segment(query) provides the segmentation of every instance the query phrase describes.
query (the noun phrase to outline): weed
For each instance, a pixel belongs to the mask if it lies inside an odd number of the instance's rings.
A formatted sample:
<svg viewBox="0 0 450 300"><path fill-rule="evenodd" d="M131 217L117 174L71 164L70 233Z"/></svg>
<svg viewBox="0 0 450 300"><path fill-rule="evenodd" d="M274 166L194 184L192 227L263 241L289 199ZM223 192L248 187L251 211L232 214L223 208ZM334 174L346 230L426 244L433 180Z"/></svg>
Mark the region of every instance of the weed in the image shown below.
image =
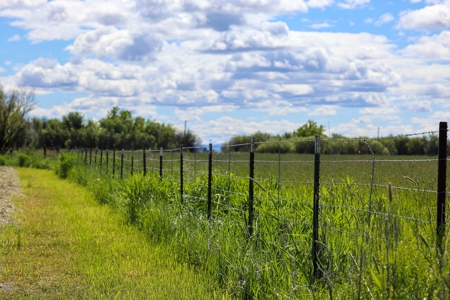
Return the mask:
<svg viewBox="0 0 450 300"><path fill-rule="evenodd" d="M73 155L65 153L60 153L58 157L59 163L59 167L56 172L59 176L59 177L64 179L68 177L69 172L71 171L75 164L75 158Z"/></svg>
<svg viewBox="0 0 450 300"><path fill-rule="evenodd" d="M27 155L23 153L21 153L17 155L18 161L18 165L21 167L29 167L31 161L30 156Z"/></svg>

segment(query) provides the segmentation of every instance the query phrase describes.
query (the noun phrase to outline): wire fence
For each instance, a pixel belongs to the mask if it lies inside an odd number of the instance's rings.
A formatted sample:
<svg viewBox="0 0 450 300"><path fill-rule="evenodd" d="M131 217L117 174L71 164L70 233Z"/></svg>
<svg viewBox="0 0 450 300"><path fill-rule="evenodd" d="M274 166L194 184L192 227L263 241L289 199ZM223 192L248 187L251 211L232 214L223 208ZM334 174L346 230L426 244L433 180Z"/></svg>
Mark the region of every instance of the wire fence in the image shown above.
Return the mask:
<svg viewBox="0 0 450 300"><path fill-rule="evenodd" d="M268 245L275 239L286 239L285 244L298 250L298 242L289 243L304 237L310 246L302 246L311 265L311 282L330 282L336 276L342 282L362 279L349 274L348 269L354 269L360 274L373 267L398 268L392 262L394 257L399 262L398 254L407 251L419 256L424 247L435 247L442 250L443 241L447 241L445 214L448 205L445 201L448 180L447 161L447 129L436 132L424 132L406 135L410 136L440 133L439 156L416 156L412 157L380 156L371 147L372 142L380 139L345 139L345 143L355 143L363 154L344 155L338 151L321 155L321 149L332 149L336 140L321 139L292 141L288 142L310 149L315 149L314 154L282 154L282 141L276 142L271 153L259 153L257 147L271 143L258 143L207 145L185 148L128 150L115 151L95 149L78 149L78 154L85 164L96 168L103 174L123 179L133 175L156 176L171 183L183 205L196 208L209 219L219 218L225 214L235 215L242 228L243 235L250 240L256 235ZM241 152L236 149L249 151Z"/></svg>

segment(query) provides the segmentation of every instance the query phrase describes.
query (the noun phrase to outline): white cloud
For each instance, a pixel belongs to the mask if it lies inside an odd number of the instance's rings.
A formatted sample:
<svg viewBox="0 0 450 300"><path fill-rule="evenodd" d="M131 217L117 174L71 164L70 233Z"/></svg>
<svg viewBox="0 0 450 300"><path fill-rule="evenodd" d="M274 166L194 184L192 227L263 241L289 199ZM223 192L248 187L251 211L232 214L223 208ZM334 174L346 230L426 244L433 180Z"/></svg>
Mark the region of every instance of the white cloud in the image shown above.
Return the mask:
<svg viewBox="0 0 450 300"><path fill-rule="evenodd" d="M308 109L304 107L301 107L284 106L280 107L275 107L264 109L270 114L268 115L277 116L286 115L294 113L295 114L306 112L308 112Z"/></svg>
<svg viewBox="0 0 450 300"><path fill-rule="evenodd" d="M381 15L379 19L374 23L377 26L382 26L382 25L390 22L394 20L394 18L392 14L390 13L386 13L382 15Z"/></svg>
<svg viewBox="0 0 450 300"><path fill-rule="evenodd" d="M414 64L413 60L404 62L407 63L402 68L398 67L396 69L403 78L407 78L411 82L417 86L426 85L433 83L445 82L446 78L450 78L450 68L445 64L430 63L424 64L418 64L414 66L414 72L411 72L411 68L410 66ZM408 82L401 85L404 86L408 86Z"/></svg>
<svg viewBox="0 0 450 300"><path fill-rule="evenodd" d="M239 107L232 105L216 105L212 106L197 107L175 108L175 117L182 121L190 121L195 120L199 121L201 120L200 116L204 114L211 113L224 113L232 111L237 109Z"/></svg>
<svg viewBox="0 0 450 300"><path fill-rule="evenodd" d="M331 6L334 2L334 0L310 0L307 2L307 6L311 8L324 8L328 6Z"/></svg>
<svg viewBox="0 0 450 300"><path fill-rule="evenodd" d="M328 28L333 26L331 25L329 25L331 24L324 22L326 23L316 23L309 26L310 27L314 29Z"/></svg>
<svg viewBox="0 0 450 300"><path fill-rule="evenodd" d="M417 112L431 112L432 110L431 106L431 102L426 100L421 100L423 101L411 101L402 103L401 106L403 109L407 109L408 111Z"/></svg>
<svg viewBox="0 0 450 300"><path fill-rule="evenodd" d="M438 84L432 84L424 87L420 90L420 94L434 97L439 98L449 97L450 95L450 88L448 85Z"/></svg>
<svg viewBox="0 0 450 300"><path fill-rule="evenodd" d="M402 51L402 53L408 56L416 57L420 57L424 58L428 60L450 60L450 31L443 31L438 34L431 36L425 36L421 37L417 43L406 46Z"/></svg>
<svg viewBox="0 0 450 300"><path fill-rule="evenodd" d="M218 51L230 51L249 50L263 48L275 48L284 46L286 44L289 33L289 27L283 22L264 22L253 28L243 27L237 27L222 33L210 36L210 39L199 40L195 40L183 43L183 46L189 49L195 50Z"/></svg>
<svg viewBox="0 0 450 300"><path fill-rule="evenodd" d="M444 108L450 108L450 102L446 99L437 99L433 102L439 105Z"/></svg>
<svg viewBox="0 0 450 300"><path fill-rule="evenodd" d="M209 0L201 1L189 0L185 1L181 0L138 0L136 3L136 7L144 17L156 19L167 18L174 14L178 14L184 11L192 11L190 12L201 11L230 14L255 13L282 14L286 13L305 12L307 11L307 6L302 0L296 1L284 0L278 1L256 0L252 1L232 0Z"/></svg>
<svg viewBox="0 0 450 300"><path fill-rule="evenodd" d="M2 73L6 71L4 68L0 67L0 73Z"/></svg>
<svg viewBox="0 0 450 300"><path fill-rule="evenodd" d="M389 107L368 107L360 110L358 111L362 114L367 115L373 115L375 116L380 115L378 116L385 115L391 115L399 113L397 112L399 111L395 108Z"/></svg>
<svg viewBox="0 0 450 300"><path fill-rule="evenodd" d="M252 134L258 131L266 132L274 135L283 133L297 129L302 124L291 122L286 120L272 121L268 120L258 121L247 121L240 119L233 118L228 116L224 116L217 119L205 122L195 123L190 126L193 131L201 136L204 141L212 140L216 143L226 142L232 135Z"/></svg>
<svg viewBox="0 0 450 300"><path fill-rule="evenodd" d="M303 84L273 84L268 87L273 90L275 92L281 92L288 93L294 95L304 95L309 94L313 92L313 88L309 85Z"/></svg>
<svg viewBox="0 0 450 300"><path fill-rule="evenodd" d="M390 64L382 62L387 59L396 59L385 37L365 33L357 34L301 32L290 31L283 22L263 22L253 29L246 26L233 27L229 32L211 32L197 42L193 40L179 43L164 42L161 48L151 48L138 63L125 54L131 48L138 35L135 31L127 28L119 29L112 26L103 26L81 34L67 49L76 56L70 62L62 64L54 60L39 59L19 68L15 76L17 84L37 87L53 91L70 91L87 93L92 98L123 97L124 101L138 97L143 97L155 105L191 107L192 119L199 120L203 107L232 107L238 109L256 109L274 115L284 115L292 113L307 112L309 106L331 105L343 107L351 106L384 105L387 101L383 94L387 89L401 84L401 77ZM217 43L222 43L231 51L216 50ZM267 100L278 105L266 105Z"/></svg>
<svg viewBox="0 0 450 300"><path fill-rule="evenodd" d="M290 102L286 100L278 99L273 99L269 100L265 100L255 103L252 107L260 111L264 111L268 113L273 116L276 115L286 115L292 113L297 113L308 112L307 108L303 106L295 106L294 103Z"/></svg>
<svg viewBox="0 0 450 300"><path fill-rule="evenodd" d="M446 111L442 110L434 113L424 118L413 117L410 121L414 124L419 124L420 127L421 125L421 131L434 131L438 130L438 123L442 121L447 123L450 119L450 111Z"/></svg>
<svg viewBox="0 0 450 300"><path fill-rule="evenodd" d="M445 29L450 27L450 2L447 1L446 3L437 4L429 6L417 10L407 11L401 13L398 25L399 28L408 29Z"/></svg>
<svg viewBox="0 0 450 300"><path fill-rule="evenodd" d="M8 39L9 42L13 42L20 41L21 39L20 35L17 34Z"/></svg>
<svg viewBox="0 0 450 300"><path fill-rule="evenodd" d="M346 136L355 137L361 136L374 137L378 136L378 129L381 137L382 136L396 135L415 132L412 125L407 124L405 125L400 124L379 126L373 124L373 120L367 116L362 117L354 119L347 123L342 123L337 125L332 128L331 132L342 134ZM394 121L395 116L389 118Z"/></svg>
<svg viewBox="0 0 450 300"><path fill-rule="evenodd" d="M345 0L342 2L338 3L338 6L345 9L353 9L360 6L364 6L366 4L370 3L370 0Z"/></svg>
<svg viewBox="0 0 450 300"><path fill-rule="evenodd" d="M0 16L15 18L11 25L29 30L27 38L34 42L40 42L48 40L68 40L76 37L89 29L110 25L123 26L128 20L133 18L133 3L127 1L113 0L109 1L103 0L89 0L87 1L35 1L40 4L32 8L20 4L10 9L0 10ZM18 2L29 2L27 1L15 1Z"/></svg>
<svg viewBox="0 0 450 300"><path fill-rule="evenodd" d="M47 2L47 0L0 0L0 9L22 8L33 8L45 5Z"/></svg>
<svg viewBox="0 0 450 300"><path fill-rule="evenodd" d="M98 28L99 29L82 34L76 39L72 46L67 47L68 50L77 55L94 55L102 59L109 57L120 60L139 61L145 60L153 58L153 54L160 51L163 45L162 40L154 35L150 34L133 34L127 30L119 30L112 26Z"/></svg>
<svg viewBox="0 0 450 300"><path fill-rule="evenodd" d="M313 111L307 114L310 116L313 116L336 115L337 111L337 107L329 105L324 105L319 107Z"/></svg>

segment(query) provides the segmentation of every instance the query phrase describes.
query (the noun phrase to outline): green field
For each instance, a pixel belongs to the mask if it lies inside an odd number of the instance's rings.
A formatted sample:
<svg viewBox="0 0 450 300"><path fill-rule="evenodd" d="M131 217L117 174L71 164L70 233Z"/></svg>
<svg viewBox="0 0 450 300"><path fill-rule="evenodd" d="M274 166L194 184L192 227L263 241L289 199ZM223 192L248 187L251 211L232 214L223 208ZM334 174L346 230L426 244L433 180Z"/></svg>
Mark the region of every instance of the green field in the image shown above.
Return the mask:
<svg viewBox="0 0 450 300"><path fill-rule="evenodd" d="M328 298L371 298L378 299L399 298L444 299L450 296L450 266L447 262L448 235L444 237L442 251L436 251L436 211L437 157L420 156L408 157L390 156L376 157L374 163L372 155L322 155L320 166L319 250L320 270L312 281L312 236L314 156L303 154L255 154L255 193L253 235L248 239L248 221L249 153L213 153L212 218L207 220L207 153L183 153L183 197L180 193L180 151L164 152L163 179L159 180L159 152L146 153L147 175L143 177L143 151L124 152L123 180L120 179L121 156L116 152L114 175L112 169L112 153L109 153L108 166L103 153L100 169L100 153L93 157L89 168L89 157L79 156L81 162L71 173L71 178L91 188L101 202L108 203L120 211L153 241L169 244L172 250L171 255L209 274L226 293L233 297L317 299ZM131 176L131 160L133 164L133 176Z"/></svg>

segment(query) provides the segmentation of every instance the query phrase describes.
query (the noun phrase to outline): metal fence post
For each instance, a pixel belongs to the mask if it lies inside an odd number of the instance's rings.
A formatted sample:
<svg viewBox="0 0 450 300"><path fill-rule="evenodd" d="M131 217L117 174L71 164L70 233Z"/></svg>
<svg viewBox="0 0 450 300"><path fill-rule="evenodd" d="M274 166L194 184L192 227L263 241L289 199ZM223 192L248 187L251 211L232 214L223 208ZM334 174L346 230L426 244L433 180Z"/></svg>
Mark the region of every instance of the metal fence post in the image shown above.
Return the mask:
<svg viewBox="0 0 450 300"><path fill-rule="evenodd" d="M100 150L100 161L99 162L100 172L102 172L102 166L103 154L103 150Z"/></svg>
<svg viewBox="0 0 450 300"><path fill-rule="evenodd" d="M231 186L231 143L228 143L228 194L230 194Z"/></svg>
<svg viewBox="0 0 450 300"><path fill-rule="evenodd" d="M133 176L134 170L134 150L132 150L131 165L131 176Z"/></svg>
<svg viewBox="0 0 450 300"><path fill-rule="evenodd" d="M124 149L122 149L121 154L121 159L120 174L120 178L123 179L123 174L124 158Z"/></svg>
<svg viewBox="0 0 450 300"><path fill-rule="evenodd" d="M160 162L159 171L160 179L162 179L163 175L163 147L161 147L160 150Z"/></svg>
<svg viewBox="0 0 450 300"><path fill-rule="evenodd" d="M94 166L96 167L97 160L97 156L98 150L96 147L95 151L94 160Z"/></svg>
<svg viewBox="0 0 450 300"><path fill-rule="evenodd" d="M173 148L170 152L170 166L171 178L174 179L174 173L173 160L174 162L173 156L174 150Z"/></svg>
<svg viewBox="0 0 450 300"><path fill-rule="evenodd" d="M211 217L212 197L212 145L210 142L209 147L208 167L208 187L207 194L208 212L207 210L208 219L212 218Z"/></svg>
<svg viewBox="0 0 450 300"><path fill-rule="evenodd" d="M445 213L446 191L446 180L447 158L447 128L448 130L447 122L440 122L439 129L439 141L438 164L438 176L437 199L437 246L439 250L442 250L442 240L445 234Z"/></svg>
<svg viewBox="0 0 450 300"><path fill-rule="evenodd" d="M146 149L144 147L143 150L143 175L146 176L146 151L145 153Z"/></svg>
<svg viewBox="0 0 450 300"><path fill-rule="evenodd" d="M112 170L112 174L114 177L115 173L115 164L116 152L117 151L113 150L113 157Z"/></svg>
<svg viewBox="0 0 450 300"><path fill-rule="evenodd" d="M248 238L252 237L253 231L254 205L254 141L252 137L251 139L250 152L250 160L249 181L249 188L248 209L248 223L247 238Z"/></svg>
<svg viewBox="0 0 450 300"><path fill-rule="evenodd" d="M180 148L180 198L181 202L183 203L183 146L181 143Z"/></svg>
<svg viewBox="0 0 450 300"><path fill-rule="evenodd" d="M193 172L194 176L194 180L195 182L196 174L196 163L197 153L198 149L196 148L194 148L194 170Z"/></svg>
<svg viewBox="0 0 450 300"><path fill-rule="evenodd" d="M318 278L320 268L319 267L319 220L319 199L320 177L320 136L317 135L315 139L315 147L314 170L314 191L313 214L313 228L312 245L313 267L313 273L311 281L314 282L314 279Z"/></svg>
<svg viewBox="0 0 450 300"><path fill-rule="evenodd" d="M90 148L89 163L90 166L92 166L92 148Z"/></svg>
<svg viewBox="0 0 450 300"><path fill-rule="evenodd" d="M44 160L47 156L47 148L45 144L43 149L44 151Z"/></svg>
<svg viewBox="0 0 450 300"><path fill-rule="evenodd" d="M109 163L109 150L106 150L106 173L108 173Z"/></svg>

